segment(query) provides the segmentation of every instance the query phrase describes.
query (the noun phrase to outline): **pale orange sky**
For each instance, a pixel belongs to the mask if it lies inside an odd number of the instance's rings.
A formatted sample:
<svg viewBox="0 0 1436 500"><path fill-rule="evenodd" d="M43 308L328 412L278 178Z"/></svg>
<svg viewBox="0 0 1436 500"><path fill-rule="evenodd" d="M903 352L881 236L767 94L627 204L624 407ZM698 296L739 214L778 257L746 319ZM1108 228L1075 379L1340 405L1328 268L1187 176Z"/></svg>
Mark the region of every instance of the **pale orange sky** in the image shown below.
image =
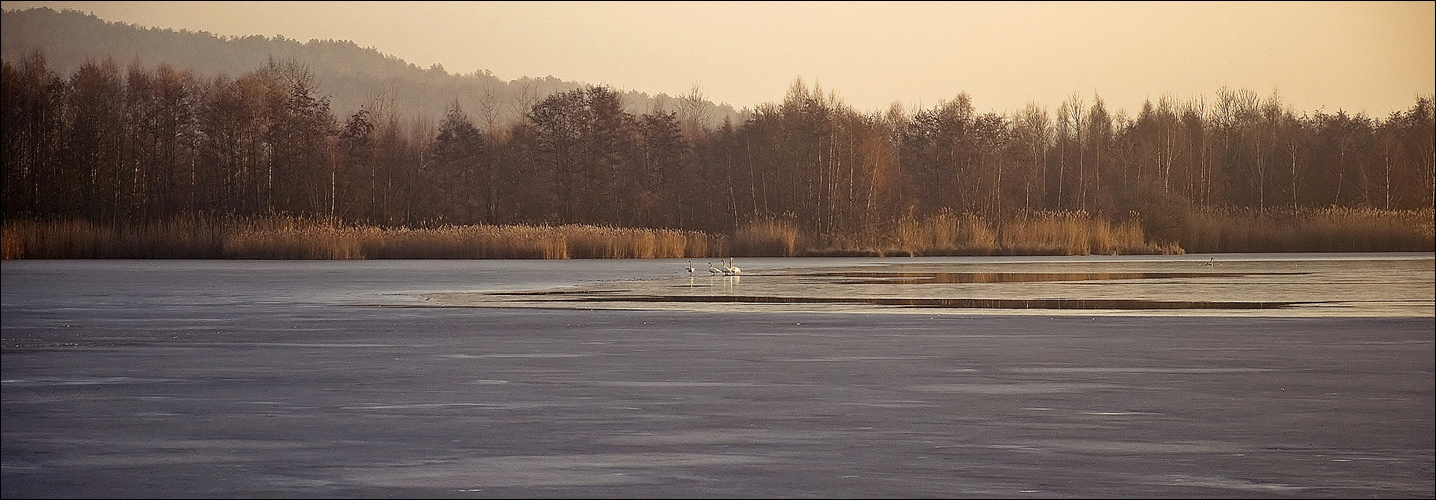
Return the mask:
<svg viewBox="0 0 1436 500"><path fill-rule="evenodd" d="M796 77L822 86L859 111L885 110L893 101L923 109L967 91L977 111L1015 112L1031 101L1052 110L1075 91L1089 104L1099 94L1111 109L1136 114L1144 100L1170 94L1184 100L1197 95L1211 99L1219 86L1250 89L1265 98L1276 89L1297 113L1340 109L1381 117L1414 104L1416 96L1436 93L1436 2L489 2L4 2L4 10L44 6L82 10L109 21L231 35L280 35L302 41L316 38L349 40L426 68L437 63L453 74L487 70L504 80L547 76L657 94L681 95L697 82L709 99L739 108L780 101Z"/></svg>

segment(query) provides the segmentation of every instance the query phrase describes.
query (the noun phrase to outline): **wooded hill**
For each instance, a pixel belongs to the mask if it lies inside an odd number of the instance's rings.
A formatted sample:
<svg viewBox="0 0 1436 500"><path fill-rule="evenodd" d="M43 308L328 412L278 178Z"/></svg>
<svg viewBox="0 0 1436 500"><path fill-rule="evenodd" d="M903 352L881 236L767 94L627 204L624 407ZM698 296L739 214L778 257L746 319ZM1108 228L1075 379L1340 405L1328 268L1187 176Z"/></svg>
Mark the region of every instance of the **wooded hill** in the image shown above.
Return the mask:
<svg viewBox="0 0 1436 500"><path fill-rule="evenodd" d="M745 120L709 125L699 114L659 108L635 114L626 103L629 95L603 86L584 86L539 97L508 125L475 119L462 99L452 100L438 119L407 115L382 99L337 116L312 67L296 59L271 59L235 74L207 75L165 63L120 65L112 59L87 59L70 72L57 72L44 52L31 52L3 66L4 218L10 220L82 220L113 226L139 226L184 216L229 217L295 216L368 226L418 228L479 224L588 225L692 230L736 236L755 227L774 227L802 238L807 248L882 248L917 221L956 221L936 229L1000 240L1004 231L1049 214L1077 214L1119 224L1138 223L1148 240L1208 251L1249 251L1220 246L1227 237L1197 223L1215 216L1274 221L1296 228L1304 213L1402 212L1380 230L1409 232L1369 250L1430 250L1435 151L1431 95L1415 97L1411 108L1382 118L1336 112L1296 113L1274 95L1263 97L1244 89L1217 88L1215 101L1148 101L1135 117L1115 116L1098 96L1071 95L1052 112L1035 104L1012 114L978 113L965 93L926 109L860 113L816 87L795 80L782 103L762 103ZM1331 251L1332 247L1276 244L1263 250ZM1370 242L1380 240L1358 231L1342 237ZM1352 226L1375 227L1365 215L1351 218Z"/></svg>
<svg viewBox="0 0 1436 500"><path fill-rule="evenodd" d="M564 81L552 76L518 78L507 82L483 70L457 75L437 66L424 69L370 47L361 47L347 40L310 40L304 42L279 36L221 36L205 32L140 27L120 22L110 22L70 8L59 12L46 8L4 11L0 18L0 57L12 63L37 50L45 53L51 69L62 76L72 73L87 60L112 60L123 69L134 63L151 68L163 62L176 69L209 79L222 74L234 77L264 65L270 60L298 62L312 70L318 92L330 98L331 107L337 116L347 116L365 106L374 107L381 101L406 117L440 118L455 100L472 113L479 124L488 128L511 125L542 97L583 87L581 82ZM682 95L648 94L638 90L616 91L623 95L627 112L642 114L660 106L672 111L688 108L704 117L710 127L728 119L742 121L745 115L727 104L715 104L690 90Z"/></svg>

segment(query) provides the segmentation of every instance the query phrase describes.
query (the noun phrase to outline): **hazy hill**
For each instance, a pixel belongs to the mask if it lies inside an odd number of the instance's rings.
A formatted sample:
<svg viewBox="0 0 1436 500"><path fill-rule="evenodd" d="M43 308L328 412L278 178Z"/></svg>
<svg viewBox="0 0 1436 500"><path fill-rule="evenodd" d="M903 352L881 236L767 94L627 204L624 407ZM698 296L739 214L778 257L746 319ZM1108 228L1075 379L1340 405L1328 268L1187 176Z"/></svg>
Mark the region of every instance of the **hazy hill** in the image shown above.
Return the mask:
<svg viewBox="0 0 1436 500"><path fill-rule="evenodd" d="M34 49L43 51L52 70L65 77L87 60L110 58L123 69L136 62L151 68L161 62L208 77L226 74L233 77L262 66L271 58L280 61L292 59L307 65L316 75L321 92L330 96L333 113L341 121L361 106L385 95L392 100L393 107L405 116L441 117L455 98L480 127L485 125L488 112L500 126L519 116L518 111L552 93L580 88L585 83L560 80L551 76L504 81L485 72L462 75L451 74L439 66L424 69L371 47L365 49L348 40L312 40L303 42L278 36L220 36L208 32L140 27L121 22L111 22L70 8L59 12L46 8L4 11L0 16L0 58L13 62ZM632 89L613 89L624 93L628 110L636 114L645 113L661 103L665 110L678 111L678 99L662 94L652 96ZM727 105L718 106L704 101L711 126L720 123L726 117L740 123L744 116Z"/></svg>

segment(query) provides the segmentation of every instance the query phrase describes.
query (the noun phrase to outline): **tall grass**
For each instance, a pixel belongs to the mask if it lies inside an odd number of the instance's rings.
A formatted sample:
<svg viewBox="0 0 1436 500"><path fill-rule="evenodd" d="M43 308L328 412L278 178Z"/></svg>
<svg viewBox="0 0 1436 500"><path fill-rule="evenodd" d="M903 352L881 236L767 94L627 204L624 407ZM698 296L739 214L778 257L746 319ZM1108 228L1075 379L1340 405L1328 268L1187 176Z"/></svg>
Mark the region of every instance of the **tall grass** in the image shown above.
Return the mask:
<svg viewBox="0 0 1436 500"><path fill-rule="evenodd" d="M1189 212L1181 223L1180 245L1191 252L1358 252L1381 251L1436 251L1436 225L1433 221L1433 209L1411 210L1389 210L1354 208L1255 211L1207 209Z"/></svg>
<svg viewBox="0 0 1436 500"><path fill-rule="evenodd" d="M479 259L670 258L719 256L725 251L726 238L693 231L620 228L584 225L542 226L508 225L448 226L430 229L386 228L347 225L320 220L288 217L270 217L254 219L230 219L207 222L192 218L134 228L116 228L75 221L53 222L27 220L6 222L0 240L4 259L45 258L199 258L266 259Z"/></svg>
<svg viewBox="0 0 1436 500"><path fill-rule="evenodd" d="M801 250L802 255L934 256L947 255L1080 255L1103 254L1181 254L1181 248L1175 245L1150 242L1145 238L1140 223L1134 220L1115 222L1091 216L1084 212L1026 212L992 222L974 214L961 214L944 211L926 218L919 218L909 214L886 226L869 229L869 235L843 234L804 238L792 235L788 238L820 243Z"/></svg>
<svg viewBox="0 0 1436 500"><path fill-rule="evenodd" d="M754 220L742 225L731 237L692 231L577 225L468 225L420 229L355 226L324 220L288 217L214 219L192 216L138 226L113 227L81 221L7 220L0 235L0 251L5 259L99 258L286 259L536 259L641 258L693 258L738 256L858 255L869 256L1167 254L1194 252L1335 252L1433 251L1433 209L1418 210L1330 209L1293 211L1183 210L1162 227L1163 239L1149 241L1140 219L1111 220L1081 212L1023 212L993 222L976 215L942 212L924 219L908 215L888 224L850 233L817 235L804 233L793 217Z"/></svg>
<svg viewBox="0 0 1436 500"><path fill-rule="evenodd" d="M895 253L899 251L916 255L989 255L996 249L997 235L987 223L979 216L970 214L955 214L946 210L926 219L919 220L909 215L899 219L892 227L885 240L891 242L885 253Z"/></svg>
<svg viewBox="0 0 1436 500"><path fill-rule="evenodd" d="M778 256L783 257L797 255L799 251L800 233L797 223L790 217L752 220L736 230L732 240L732 254L738 256Z"/></svg>
<svg viewBox="0 0 1436 500"><path fill-rule="evenodd" d="M1040 212L1022 213L1005 220L1002 226L999 248L1003 254L1018 255L1057 255L1178 254L1185 253L1182 248L1174 244L1148 241L1139 220L1131 219L1116 221L1093 217L1081 211L1075 212Z"/></svg>
<svg viewBox="0 0 1436 500"><path fill-rule="evenodd" d="M186 216L168 221L133 227L126 226L118 227L96 225L82 220L62 221L6 220L0 233L0 256L5 259L112 258L220 258L224 255L225 235L224 227L198 217Z"/></svg>

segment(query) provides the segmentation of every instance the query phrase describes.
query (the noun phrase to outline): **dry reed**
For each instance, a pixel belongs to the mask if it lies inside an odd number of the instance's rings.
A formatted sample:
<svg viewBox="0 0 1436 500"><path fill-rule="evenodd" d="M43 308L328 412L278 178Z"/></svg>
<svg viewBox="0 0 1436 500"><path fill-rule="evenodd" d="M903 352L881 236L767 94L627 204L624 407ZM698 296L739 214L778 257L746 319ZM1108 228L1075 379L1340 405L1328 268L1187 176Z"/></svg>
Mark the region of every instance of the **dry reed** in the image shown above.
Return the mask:
<svg viewBox="0 0 1436 500"><path fill-rule="evenodd" d="M1029 212L1013 215L994 223L974 214L958 214L946 210L924 219L907 214L888 227L873 230L873 235L833 235L810 239L823 241L822 247L803 249L803 255L933 256L950 255L1081 255L1104 254L1182 254L1182 249L1176 245L1150 242L1146 240L1142 227L1137 220L1112 221L1093 217L1084 212ZM865 244L861 241L878 242Z"/></svg>
<svg viewBox="0 0 1436 500"><path fill-rule="evenodd" d="M1436 240L1433 236L1433 210L1389 210L1354 208L1325 208L1327 209L1275 210L1264 211L1211 209L1195 211L1186 217L1181 232L1181 246L1192 252L1349 252L1404 251L1429 252L1436 248Z"/></svg>
<svg viewBox="0 0 1436 500"><path fill-rule="evenodd" d="M738 228L732 240L732 255L749 257L772 256L783 257L797 255L799 250L800 232L796 223L790 218L773 218L752 220Z"/></svg>
<svg viewBox="0 0 1436 500"><path fill-rule="evenodd" d="M1065 255L1180 254L1185 252L1178 246L1147 241L1140 222L1132 219L1117 221L1095 218L1084 212L1039 212L1023 213L1006 219L1001 227L1000 249L1001 253L1013 255Z"/></svg>
<svg viewBox="0 0 1436 500"><path fill-rule="evenodd" d="M695 231L618 228L585 225L541 226L509 225L448 226L426 229L364 227L311 219L281 216L252 219L230 219L206 222L194 217L133 228L101 226L82 221L6 221L0 241L4 259L69 258L217 258L240 259L490 259L655 258L704 257L722 255L727 240Z"/></svg>
<svg viewBox="0 0 1436 500"><path fill-rule="evenodd" d="M695 258L733 256L862 255L871 256L988 255L1181 254L1187 252L1311 252L1433 251L1433 210L1331 209L1297 211L1197 210L1186 212L1172 229L1177 241L1148 241L1138 218L1113 221L1080 212L1030 212L1010 216L994 224L976 215L942 212L923 220L909 215L887 225L856 234L805 235L792 217L753 220L740 227L732 237L683 230L622 228L587 225L472 225L418 229L344 225L333 221L288 217L206 219L197 215L132 227L98 225L83 221L6 220L0 233L0 251L5 259L106 258L346 259L506 259Z"/></svg>
<svg viewBox="0 0 1436 500"><path fill-rule="evenodd" d="M60 221L6 220L0 233L0 254L5 259L114 258L216 258L222 256L224 232L219 227L196 217L192 216L138 226L113 227L97 225L81 220Z"/></svg>
<svg viewBox="0 0 1436 500"><path fill-rule="evenodd" d="M893 248L885 249L890 252L894 250L902 251L917 255L989 255L996 249L997 235L981 217L973 214L957 214L947 211L943 211L925 220L918 220L909 215L899 219L892 229L892 234L887 239L893 243Z"/></svg>

